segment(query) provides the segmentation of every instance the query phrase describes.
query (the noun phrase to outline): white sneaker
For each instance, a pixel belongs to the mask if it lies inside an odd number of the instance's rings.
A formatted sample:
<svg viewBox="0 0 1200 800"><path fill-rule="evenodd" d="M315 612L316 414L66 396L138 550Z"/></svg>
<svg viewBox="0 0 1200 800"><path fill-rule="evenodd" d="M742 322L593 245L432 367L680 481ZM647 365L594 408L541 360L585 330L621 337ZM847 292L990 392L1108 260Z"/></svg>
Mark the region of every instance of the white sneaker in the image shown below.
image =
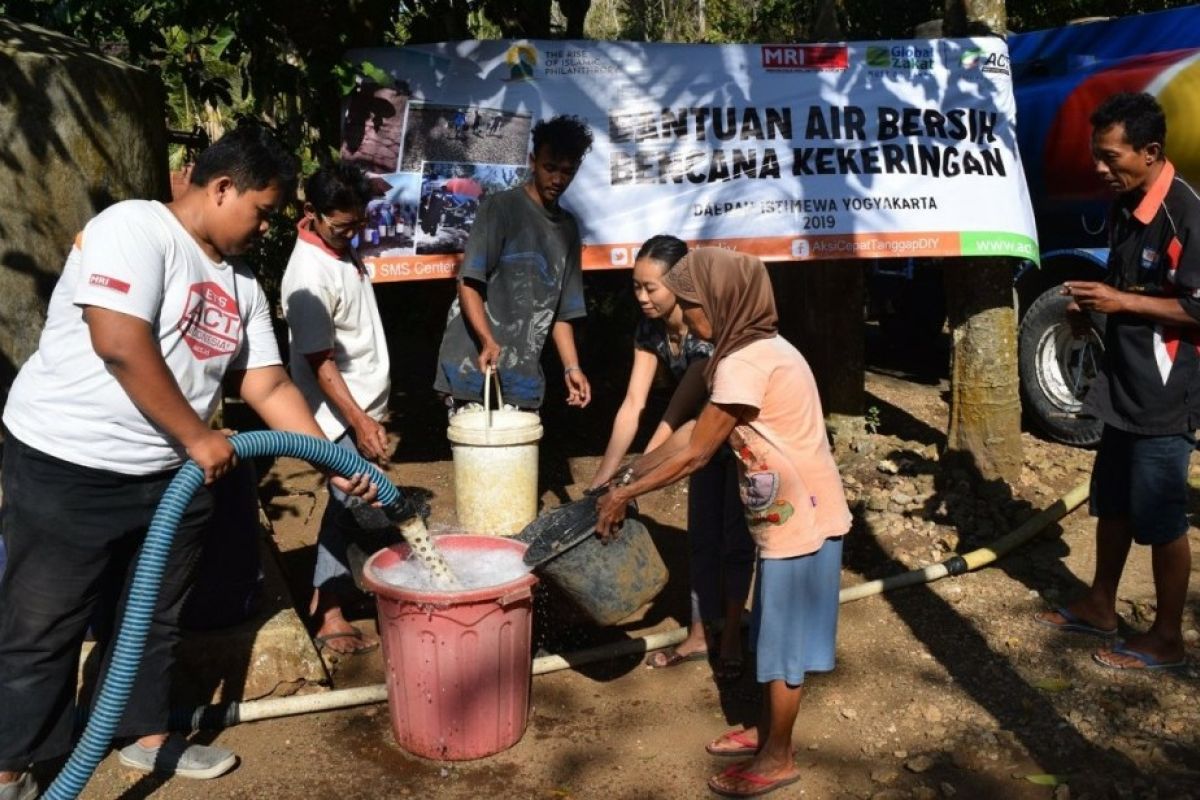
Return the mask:
<svg viewBox="0 0 1200 800"><path fill-rule="evenodd" d="M0 784L0 800L35 800L39 795L39 789L31 772L25 772L15 781L8 783Z"/></svg>
<svg viewBox="0 0 1200 800"><path fill-rule="evenodd" d="M237 755L224 748L189 743L183 736L171 735L161 747L151 749L134 742L118 752L120 763L126 767L162 775L172 775L195 779L210 779L225 774L237 764Z"/></svg>

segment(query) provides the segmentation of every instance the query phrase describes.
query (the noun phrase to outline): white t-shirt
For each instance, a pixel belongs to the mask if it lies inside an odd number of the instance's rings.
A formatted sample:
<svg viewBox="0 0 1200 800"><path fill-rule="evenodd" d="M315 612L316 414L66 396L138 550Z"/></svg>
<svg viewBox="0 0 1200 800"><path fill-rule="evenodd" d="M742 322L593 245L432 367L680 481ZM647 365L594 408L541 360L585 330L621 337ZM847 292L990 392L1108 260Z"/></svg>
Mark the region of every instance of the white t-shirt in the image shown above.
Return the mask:
<svg viewBox="0 0 1200 800"><path fill-rule="evenodd" d="M148 321L168 368L189 404L202 419L209 420L219 402L221 382L228 370L255 368L281 364L267 301L252 273L244 264L214 263L165 205L154 201L130 200L113 205L91 220L76 240L53 293L38 349L24 364L12 386L2 421L15 437L31 447L68 462L124 474L146 475L178 467L186 458L185 450L141 413L95 353L81 308L94 305Z"/></svg>
<svg viewBox="0 0 1200 800"><path fill-rule="evenodd" d="M324 433L331 439L338 439L350 424L323 394L305 355L332 350L334 361L355 402L373 419L381 421L386 413L390 389L389 356L382 323L370 278L353 257L340 255L328 247L317 234L302 223L298 228L298 238L282 279L281 292L284 311L289 326L290 352L289 364L293 380L301 390Z"/></svg>

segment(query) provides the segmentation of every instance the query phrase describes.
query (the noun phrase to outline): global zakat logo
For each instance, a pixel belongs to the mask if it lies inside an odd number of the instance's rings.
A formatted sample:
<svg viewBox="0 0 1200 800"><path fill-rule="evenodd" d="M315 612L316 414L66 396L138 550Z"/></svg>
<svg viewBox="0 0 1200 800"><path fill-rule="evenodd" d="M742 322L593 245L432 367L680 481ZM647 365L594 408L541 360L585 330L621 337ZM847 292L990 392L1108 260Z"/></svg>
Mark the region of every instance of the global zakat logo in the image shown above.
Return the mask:
<svg viewBox="0 0 1200 800"><path fill-rule="evenodd" d="M891 68L891 56L887 47L873 46L868 46L866 53L866 62L868 67L879 68Z"/></svg>
<svg viewBox="0 0 1200 800"><path fill-rule="evenodd" d="M203 360L233 354L240 344L242 336L242 323L236 302L220 285L212 282L202 282L192 285L189 289L183 314L176 327L197 359Z"/></svg>
<svg viewBox="0 0 1200 800"><path fill-rule="evenodd" d="M886 46L868 46L865 55L867 68L876 69L915 71L927 71L935 67L934 47L912 44Z"/></svg>
<svg viewBox="0 0 1200 800"><path fill-rule="evenodd" d="M509 76L508 81L531 81L534 77L534 70L538 63L538 54L536 48L528 42L523 41L515 43L508 48L505 55L505 61L509 68Z"/></svg>
<svg viewBox="0 0 1200 800"><path fill-rule="evenodd" d="M786 44L782 45L762 45L761 50L761 64L766 71L834 70L845 70L848 65L848 50L846 46L832 45L805 45Z"/></svg>

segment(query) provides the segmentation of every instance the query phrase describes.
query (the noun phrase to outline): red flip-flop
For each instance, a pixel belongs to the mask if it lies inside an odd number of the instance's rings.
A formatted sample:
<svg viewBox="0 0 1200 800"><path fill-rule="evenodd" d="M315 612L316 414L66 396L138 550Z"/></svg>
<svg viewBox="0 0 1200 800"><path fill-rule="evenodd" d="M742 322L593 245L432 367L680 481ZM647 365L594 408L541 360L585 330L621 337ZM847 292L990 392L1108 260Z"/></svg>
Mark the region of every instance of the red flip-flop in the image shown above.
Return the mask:
<svg viewBox="0 0 1200 800"><path fill-rule="evenodd" d="M764 795L783 787L798 782L803 775L799 771L792 776L776 779L768 778L745 770L739 765L734 765L726 769L719 775L709 779L708 784L709 789L720 796L734 798L755 797ZM716 783L717 778L734 778L752 784L755 788L748 791L740 791L728 789Z"/></svg>
<svg viewBox="0 0 1200 800"><path fill-rule="evenodd" d="M757 753L758 747L757 741L752 741L746 734L746 730L734 730L728 731L706 745L705 749L708 754L718 757L743 757ZM733 742L742 746L736 749L721 749L716 746L723 742Z"/></svg>

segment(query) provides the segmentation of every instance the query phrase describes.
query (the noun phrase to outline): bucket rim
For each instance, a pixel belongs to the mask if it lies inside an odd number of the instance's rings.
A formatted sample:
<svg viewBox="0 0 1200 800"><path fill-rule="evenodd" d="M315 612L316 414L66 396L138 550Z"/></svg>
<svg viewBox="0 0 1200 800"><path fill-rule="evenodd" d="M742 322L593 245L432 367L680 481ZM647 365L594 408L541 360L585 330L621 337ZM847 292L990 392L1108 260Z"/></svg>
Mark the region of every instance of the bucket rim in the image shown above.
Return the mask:
<svg viewBox="0 0 1200 800"><path fill-rule="evenodd" d="M582 543L595 533L595 520L594 513L597 500L595 496L586 495L582 497L545 512L528 525L518 536L529 545L524 557L525 564L535 568L549 562ZM570 526L565 530L556 534L550 534L540 528L552 522L555 514L570 514L572 509L580 511L587 515L586 522L582 518L575 523L585 522L577 528Z"/></svg>
<svg viewBox="0 0 1200 800"><path fill-rule="evenodd" d="M500 427L483 424L463 424L468 420L475 422L486 422L485 410L461 412L450 418L446 434L451 443L481 446L502 446L536 444L545 435L541 419L538 415L529 412L508 410L492 412L492 418L504 421L515 421L521 424ZM529 417L522 421L520 417Z"/></svg>
<svg viewBox="0 0 1200 800"><path fill-rule="evenodd" d="M393 552L400 552L407 556L412 550L406 542L400 542L381 549L370 556L364 564L362 570L362 579L371 592L378 596L397 601L424 604L442 608L497 600L516 591L530 588L540 580L532 571L506 583L460 591L443 592L427 590L414 590L398 587L376 578L374 572L376 561ZM500 542L511 549L519 549L522 553L528 548L525 543L506 537L482 534L456 533L430 534L433 540L485 540Z"/></svg>
<svg viewBox="0 0 1200 800"><path fill-rule="evenodd" d="M511 409L495 409L491 410L492 431L539 427L543 424L540 415L535 412ZM484 424L479 426L478 430L488 426L487 421L487 412L484 408L459 411L449 418L448 427L474 430L477 426L464 424L469 421L482 420ZM515 425L509 428L499 428L494 425L497 420L512 422L523 422L520 426Z"/></svg>

